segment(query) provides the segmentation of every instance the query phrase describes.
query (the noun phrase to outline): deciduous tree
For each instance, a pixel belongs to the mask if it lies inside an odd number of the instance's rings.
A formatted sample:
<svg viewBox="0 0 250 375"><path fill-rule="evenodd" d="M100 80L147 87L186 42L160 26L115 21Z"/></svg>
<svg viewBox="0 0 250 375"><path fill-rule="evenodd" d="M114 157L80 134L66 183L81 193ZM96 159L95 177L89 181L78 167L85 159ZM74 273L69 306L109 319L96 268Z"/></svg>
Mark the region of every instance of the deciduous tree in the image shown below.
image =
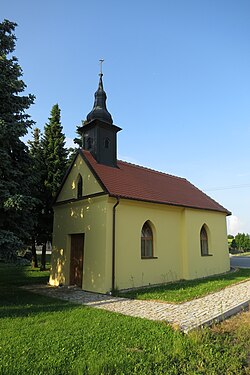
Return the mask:
<svg viewBox="0 0 250 375"><path fill-rule="evenodd" d="M250 235L248 234L243 233L239 233L235 236L235 240L238 250L249 250L250 248Z"/></svg>

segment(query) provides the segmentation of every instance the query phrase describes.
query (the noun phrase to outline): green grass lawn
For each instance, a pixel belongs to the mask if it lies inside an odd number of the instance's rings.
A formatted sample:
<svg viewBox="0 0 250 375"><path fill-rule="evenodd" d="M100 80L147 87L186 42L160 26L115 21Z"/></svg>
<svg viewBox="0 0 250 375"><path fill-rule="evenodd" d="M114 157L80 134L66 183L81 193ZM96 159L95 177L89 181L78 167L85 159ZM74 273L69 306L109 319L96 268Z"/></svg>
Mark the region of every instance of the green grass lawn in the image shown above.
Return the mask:
<svg viewBox="0 0 250 375"><path fill-rule="evenodd" d="M247 359L249 355L250 341L250 317L245 315L244 325L237 317L237 322L229 329L220 329L223 325L218 326L216 330L210 329L192 332L187 335L174 330L165 323L149 321L143 319L130 317L77 305L30 293L17 287L29 283L47 282L48 274L36 270L32 271L29 267L17 267L0 264L0 375L27 374L49 374L53 375L74 374L142 374L197 375L201 374L236 375L250 374Z"/></svg>
<svg viewBox="0 0 250 375"><path fill-rule="evenodd" d="M158 286L137 289L125 292L119 293L119 295L125 297L134 299L149 300L155 300L175 303L179 303L201 297L210 293L218 291L226 287L231 285L245 280L250 279L250 269L239 269L234 272L232 272L222 275L209 277L202 279L176 282Z"/></svg>

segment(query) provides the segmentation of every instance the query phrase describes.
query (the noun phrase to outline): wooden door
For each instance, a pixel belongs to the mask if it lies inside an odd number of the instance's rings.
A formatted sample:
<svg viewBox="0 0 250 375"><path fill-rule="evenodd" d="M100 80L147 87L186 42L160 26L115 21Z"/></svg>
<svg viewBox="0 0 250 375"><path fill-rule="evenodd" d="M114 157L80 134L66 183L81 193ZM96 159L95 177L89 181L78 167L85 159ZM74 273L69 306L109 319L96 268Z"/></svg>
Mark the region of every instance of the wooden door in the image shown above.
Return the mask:
<svg viewBox="0 0 250 375"><path fill-rule="evenodd" d="M82 288L83 263L84 245L84 234L73 234L75 235L71 235L71 251L70 272L70 284L72 285L76 285Z"/></svg>

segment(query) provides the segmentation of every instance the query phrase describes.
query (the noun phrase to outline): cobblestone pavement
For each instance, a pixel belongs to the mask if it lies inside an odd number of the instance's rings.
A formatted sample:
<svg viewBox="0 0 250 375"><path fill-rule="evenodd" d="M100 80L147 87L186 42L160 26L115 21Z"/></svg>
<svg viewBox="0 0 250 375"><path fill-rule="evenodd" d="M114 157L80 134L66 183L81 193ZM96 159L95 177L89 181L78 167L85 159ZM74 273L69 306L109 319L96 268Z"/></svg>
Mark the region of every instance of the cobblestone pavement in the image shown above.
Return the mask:
<svg viewBox="0 0 250 375"><path fill-rule="evenodd" d="M195 300L179 304L173 304L161 302L132 300L131 299L116 297L94 293L86 292L76 287L53 287L46 285L37 285L25 286L22 288L35 293L41 294L75 303L106 310L131 316L145 318L151 320L165 321L178 327L185 332L203 325L222 320L240 311L249 307L250 299L250 281L246 281L226 288L220 291Z"/></svg>

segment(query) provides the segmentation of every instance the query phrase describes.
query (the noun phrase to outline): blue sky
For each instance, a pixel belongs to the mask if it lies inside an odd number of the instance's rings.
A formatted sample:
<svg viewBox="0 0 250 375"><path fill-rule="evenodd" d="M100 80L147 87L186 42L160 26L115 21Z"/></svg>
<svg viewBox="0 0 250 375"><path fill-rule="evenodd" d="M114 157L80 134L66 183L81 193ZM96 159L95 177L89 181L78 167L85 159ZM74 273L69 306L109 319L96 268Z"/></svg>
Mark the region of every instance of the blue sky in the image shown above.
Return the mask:
<svg viewBox="0 0 250 375"><path fill-rule="evenodd" d="M107 106L115 123L124 130L118 134L118 155L121 159L186 178L233 213L228 222L228 231L233 234L240 232L250 232L250 158L249 154L250 120L250 2L246 0L136 0L88 0L59 1L1 0L1 17L19 23L15 33L18 39L15 53L23 70L27 91L36 95L36 102L29 111L39 128L43 129L53 105L57 102L61 108L62 122L68 145L75 136L75 129L92 109L94 93L97 89L100 57L104 59L103 71L104 87L108 97Z"/></svg>

